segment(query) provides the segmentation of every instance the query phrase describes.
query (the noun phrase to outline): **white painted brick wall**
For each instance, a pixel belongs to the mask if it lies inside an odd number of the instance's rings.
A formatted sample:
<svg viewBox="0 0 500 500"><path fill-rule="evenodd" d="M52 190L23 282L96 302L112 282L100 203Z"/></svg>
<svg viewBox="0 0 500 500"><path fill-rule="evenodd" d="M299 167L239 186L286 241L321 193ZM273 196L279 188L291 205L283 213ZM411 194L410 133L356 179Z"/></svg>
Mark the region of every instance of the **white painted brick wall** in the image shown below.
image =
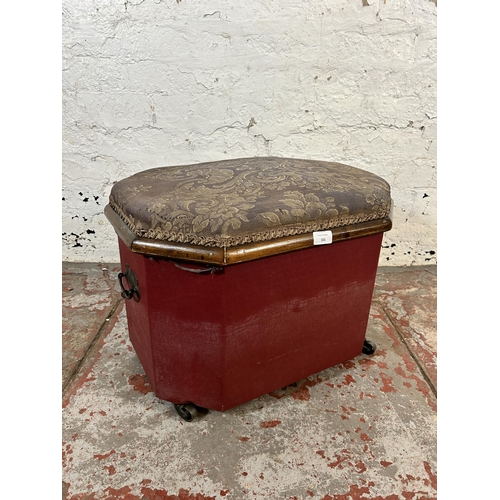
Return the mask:
<svg viewBox="0 0 500 500"><path fill-rule="evenodd" d="M147 168L249 156L268 155L338 161L368 170L384 177L392 186L394 205L393 229L385 235L380 263L388 265L414 265L436 263L436 4L430 0L261 0L257 1L155 0L63 0L63 259L71 261L118 261L117 239L103 212L112 185L120 179Z"/></svg>

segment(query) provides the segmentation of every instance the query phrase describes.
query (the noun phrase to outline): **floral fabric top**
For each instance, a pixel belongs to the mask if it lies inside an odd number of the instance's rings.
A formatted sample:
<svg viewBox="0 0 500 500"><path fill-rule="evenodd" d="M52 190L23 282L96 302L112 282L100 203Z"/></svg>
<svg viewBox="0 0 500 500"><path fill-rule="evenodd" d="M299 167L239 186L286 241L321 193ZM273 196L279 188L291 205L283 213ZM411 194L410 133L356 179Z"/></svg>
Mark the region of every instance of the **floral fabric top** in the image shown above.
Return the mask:
<svg viewBox="0 0 500 500"><path fill-rule="evenodd" d="M140 172L116 183L111 190L109 204L136 235L159 240L225 248L251 242L256 242L386 218L389 214L391 201L389 184L378 176L363 170L338 163L273 157L251 158L228 160L184 166L155 168Z"/></svg>

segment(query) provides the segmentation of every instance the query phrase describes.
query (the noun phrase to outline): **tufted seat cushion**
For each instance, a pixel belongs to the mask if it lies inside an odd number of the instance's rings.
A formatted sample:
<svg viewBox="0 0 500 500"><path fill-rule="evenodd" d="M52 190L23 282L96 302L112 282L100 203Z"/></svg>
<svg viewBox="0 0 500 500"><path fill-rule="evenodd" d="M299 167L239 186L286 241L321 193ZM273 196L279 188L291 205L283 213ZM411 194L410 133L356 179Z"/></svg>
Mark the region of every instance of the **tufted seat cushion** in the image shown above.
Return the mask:
<svg viewBox="0 0 500 500"><path fill-rule="evenodd" d="M297 235L387 218L391 207L390 188L385 180L369 172L339 163L274 157L256 157L203 163L194 165L156 168L140 172L116 183L110 193L109 206L135 235L150 239L209 247L227 248L248 243L262 242L293 235Z"/></svg>

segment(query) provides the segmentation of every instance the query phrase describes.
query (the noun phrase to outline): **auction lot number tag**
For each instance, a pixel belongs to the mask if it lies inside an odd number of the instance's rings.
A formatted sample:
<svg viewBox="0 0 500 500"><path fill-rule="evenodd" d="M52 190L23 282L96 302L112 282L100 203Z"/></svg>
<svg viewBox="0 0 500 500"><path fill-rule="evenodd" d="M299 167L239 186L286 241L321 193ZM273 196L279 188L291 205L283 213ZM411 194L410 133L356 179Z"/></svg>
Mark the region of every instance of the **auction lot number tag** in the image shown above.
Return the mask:
<svg viewBox="0 0 500 500"><path fill-rule="evenodd" d="M331 230L328 230L324 231L317 231L313 232L314 245L331 244L332 242L332 232Z"/></svg>

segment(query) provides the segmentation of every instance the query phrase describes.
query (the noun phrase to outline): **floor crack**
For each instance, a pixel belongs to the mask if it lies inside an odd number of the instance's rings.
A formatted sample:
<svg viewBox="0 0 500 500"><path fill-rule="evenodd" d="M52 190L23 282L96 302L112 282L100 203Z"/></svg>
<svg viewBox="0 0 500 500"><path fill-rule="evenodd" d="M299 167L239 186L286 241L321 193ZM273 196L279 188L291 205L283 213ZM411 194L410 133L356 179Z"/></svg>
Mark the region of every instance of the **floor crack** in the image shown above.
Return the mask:
<svg viewBox="0 0 500 500"><path fill-rule="evenodd" d="M102 323L98 331L86 348L82 356L71 371L66 379L63 384L62 390L63 398L75 379L84 363L88 358L93 348L97 342L101 337L104 331L108 325L111 318L115 313L124 299L120 298L115 303L110 310L108 314Z"/></svg>
<svg viewBox="0 0 500 500"><path fill-rule="evenodd" d="M402 333L397 326L392 320L386 309L383 304L380 304L386 316L391 324L394 328L403 343L407 349L411 357L416 364L422 376L429 386L432 392L437 400L437 388L428 373L417 354L415 353L410 345Z"/></svg>

